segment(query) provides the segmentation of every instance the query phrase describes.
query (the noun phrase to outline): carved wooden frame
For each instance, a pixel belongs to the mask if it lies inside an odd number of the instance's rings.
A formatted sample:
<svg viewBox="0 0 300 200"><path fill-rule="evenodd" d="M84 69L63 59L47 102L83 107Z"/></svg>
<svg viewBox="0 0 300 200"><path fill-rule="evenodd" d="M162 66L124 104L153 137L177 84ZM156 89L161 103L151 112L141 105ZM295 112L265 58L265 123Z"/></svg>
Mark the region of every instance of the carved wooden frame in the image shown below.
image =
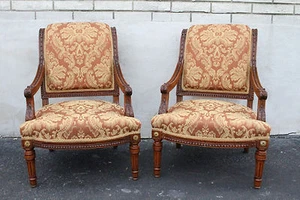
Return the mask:
<svg viewBox="0 0 300 200"><path fill-rule="evenodd" d="M257 37L257 29L252 29L252 47L251 56L250 85L249 92L246 94L223 93L211 92L183 91L182 87L182 76L184 60L184 52L187 29L183 29L182 31L180 43L179 58L174 72L171 78L161 86L161 102L159 108L158 114L167 113L169 104L169 94L174 87L177 86L176 95L176 101L179 102L183 100L183 96L217 97L226 98L242 99L247 100L247 106L252 109L253 108L254 92L256 95L258 100L257 111L257 120L266 121L265 103L267 98L267 92L261 85L258 75L256 65ZM197 140L184 138L179 136L170 135L156 130L152 130L152 137L154 141L153 145L154 159L154 177L160 177L161 163L162 141L164 139L176 143L176 147L180 148L181 144L212 148L244 148L244 152L248 152L249 147L256 147L255 159L256 159L254 182L254 188L260 188L261 185L264 162L266 159L266 151L269 144L269 140L234 141L225 141L227 142L217 141Z"/></svg>
<svg viewBox="0 0 300 200"><path fill-rule="evenodd" d="M108 91L93 91L75 92L53 93L46 93L45 84L44 77L45 79L44 56L44 35L45 29L41 28L39 31L39 65L34 80L24 91L24 95L26 99L26 111L25 120L27 121L35 119L35 111L34 96L41 87L42 106L49 104L49 98L66 97L98 96L113 96L113 103L119 104L120 88L124 95L124 116L134 117L134 114L131 102L132 89L129 84L125 81L120 67L118 55L117 37L116 28L111 26L111 28L113 47L113 56L115 85L114 90ZM132 135L126 136L115 139L97 142L62 143L46 142L37 141L33 139L22 139L22 145L25 151L25 158L27 165L30 185L34 188L37 184L35 162L35 147L44 148L51 150L58 149L91 149L112 147L116 147L122 144L129 143L132 171L132 176L133 180L138 180L138 165L140 134L134 134Z"/></svg>

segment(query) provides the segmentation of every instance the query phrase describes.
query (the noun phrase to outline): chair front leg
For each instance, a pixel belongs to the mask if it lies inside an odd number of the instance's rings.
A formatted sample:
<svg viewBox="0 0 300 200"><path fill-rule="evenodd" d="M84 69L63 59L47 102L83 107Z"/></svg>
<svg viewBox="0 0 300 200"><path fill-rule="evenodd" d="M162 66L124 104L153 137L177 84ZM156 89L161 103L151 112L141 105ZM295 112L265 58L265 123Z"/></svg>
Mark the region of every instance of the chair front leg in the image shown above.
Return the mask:
<svg viewBox="0 0 300 200"><path fill-rule="evenodd" d="M268 143L267 141L260 141L258 145L257 144L257 149L255 155L256 162L255 171L254 184L254 188L259 189L261 186L263 172L265 160L266 160L267 151Z"/></svg>
<svg viewBox="0 0 300 200"><path fill-rule="evenodd" d="M26 163L27 161L27 166L29 178L29 180L31 187L36 187L37 183L36 176L35 159L35 152L34 148L29 148L31 149L25 149L25 154L24 152Z"/></svg>
<svg viewBox="0 0 300 200"><path fill-rule="evenodd" d="M161 164L161 160L162 154L161 156L162 150L162 138L160 137L158 132L155 132L153 135L154 142L153 145L153 149L154 165L154 176L157 178L161 177L160 176Z"/></svg>
<svg viewBox="0 0 300 200"><path fill-rule="evenodd" d="M139 151L140 153L139 141L137 142L131 142L130 145L130 154L131 158L132 172L132 176L133 180L137 180L138 178L139 168L138 170L139 166Z"/></svg>

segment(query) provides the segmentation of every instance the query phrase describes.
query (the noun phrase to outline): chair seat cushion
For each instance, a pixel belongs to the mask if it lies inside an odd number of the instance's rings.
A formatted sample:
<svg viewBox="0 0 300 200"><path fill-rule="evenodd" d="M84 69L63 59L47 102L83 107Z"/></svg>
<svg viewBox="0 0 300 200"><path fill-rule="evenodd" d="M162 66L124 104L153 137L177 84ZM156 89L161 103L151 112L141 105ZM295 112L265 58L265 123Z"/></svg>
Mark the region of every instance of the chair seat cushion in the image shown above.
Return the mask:
<svg viewBox="0 0 300 200"><path fill-rule="evenodd" d="M268 140L271 128L267 123L256 119L256 114L248 107L234 103L216 100L186 100L176 104L168 110L168 113L160 114L153 117L151 123L152 123L153 131L157 131L179 137L202 140L221 141L234 141L263 139Z"/></svg>
<svg viewBox="0 0 300 200"><path fill-rule="evenodd" d="M108 140L120 137L124 137L131 134L136 134L140 133L141 123L140 121L132 117L124 116L124 109L119 105L104 101L88 100L78 100L74 101L69 101L43 106L36 114L36 119L28 121L22 124L20 128L22 139L32 139L45 142L91 142Z"/></svg>

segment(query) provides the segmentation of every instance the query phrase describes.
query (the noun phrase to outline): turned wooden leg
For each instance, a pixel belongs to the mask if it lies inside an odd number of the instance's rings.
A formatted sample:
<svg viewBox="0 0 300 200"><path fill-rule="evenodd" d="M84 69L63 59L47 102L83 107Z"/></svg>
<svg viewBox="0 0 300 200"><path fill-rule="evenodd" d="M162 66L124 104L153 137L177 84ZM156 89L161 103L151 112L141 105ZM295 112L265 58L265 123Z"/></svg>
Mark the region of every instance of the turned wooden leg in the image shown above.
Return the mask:
<svg viewBox="0 0 300 200"><path fill-rule="evenodd" d="M153 146L154 158L154 176L158 178L160 177L161 161L162 144L161 139L157 139L159 140L154 140Z"/></svg>
<svg viewBox="0 0 300 200"><path fill-rule="evenodd" d="M32 147L32 149L25 149L25 159L27 163L28 172L29 178L29 180L31 187L35 187L37 185L36 176L35 159L35 151Z"/></svg>
<svg viewBox="0 0 300 200"><path fill-rule="evenodd" d="M139 156L140 148L138 144L132 143L130 145L131 164L132 166L132 176L133 180L137 180L138 178L138 174L139 170L138 172L139 162Z"/></svg>
<svg viewBox="0 0 300 200"><path fill-rule="evenodd" d="M244 148L243 154L244 153L248 153L249 152L249 148Z"/></svg>
<svg viewBox="0 0 300 200"><path fill-rule="evenodd" d="M266 159L266 150L262 150L258 148L257 149L255 155L256 162L255 171L254 184L254 188L259 189L261 185L262 179L263 170L264 166L264 163Z"/></svg>
<svg viewBox="0 0 300 200"><path fill-rule="evenodd" d="M179 149L180 149L182 145L178 143L176 143L176 148Z"/></svg>

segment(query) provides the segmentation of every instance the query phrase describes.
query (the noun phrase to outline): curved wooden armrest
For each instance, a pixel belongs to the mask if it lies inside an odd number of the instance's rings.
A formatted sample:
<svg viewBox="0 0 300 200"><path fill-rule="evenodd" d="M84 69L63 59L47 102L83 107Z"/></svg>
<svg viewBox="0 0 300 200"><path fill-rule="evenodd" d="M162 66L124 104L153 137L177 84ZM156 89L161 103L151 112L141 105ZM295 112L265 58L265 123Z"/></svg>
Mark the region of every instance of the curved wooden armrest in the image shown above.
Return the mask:
<svg viewBox="0 0 300 200"><path fill-rule="evenodd" d="M117 36L116 29L115 27L111 27L111 29L113 40L113 45L114 59L114 63L115 71L114 73L116 77L117 83L119 87L124 94L124 106L125 112L124 114L125 116L134 117L134 114L131 102L132 89L128 83L126 82L124 78L119 64L118 53Z"/></svg>
<svg viewBox="0 0 300 200"><path fill-rule="evenodd" d="M266 104L267 96L267 91L263 88L261 84L258 76L257 69L256 67L251 67L252 71L251 73L251 77L253 82L254 90L255 93L258 98L257 115L257 119L262 121L266 121L265 102Z"/></svg>
<svg viewBox="0 0 300 200"><path fill-rule="evenodd" d="M180 43L179 58L176 68L172 76L168 82L163 84L161 87L161 92L162 94L161 101L159 109L158 114L167 113L169 102L169 92L177 85L182 73L184 61L183 61L186 36L187 32L187 29L183 29L181 35Z"/></svg>
<svg viewBox="0 0 300 200"><path fill-rule="evenodd" d="M169 81L163 84L160 89L161 91L162 96L161 97L161 101L159 109L158 114L166 113L168 109L169 101L169 92L177 85L182 72L183 66L183 62L181 61L180 60L177 64L176 68L172 76Z"/></svg>
<svg viewBox="0 0 300 200"><path fill-rule="evenodd" d="M252 79L254 87L254 91L256 94L258 98L258 99L262 100L266 100L267 98L267 93L265 89L266 88L263 88L261 84L258 76L257 69L256 67L252 67Z"/></svg>
<svg viewBox="0 0 300 200"><path fill-rule="evenodd" d="M115 61L114 63L115 65L115 72L117 83L121 90L124 94L124 104L125 112L124 114L125 116L134 117L134 114L131 101L132 89L129 84L125 80L120 67L119 63Z"/></svg>
<svg viewBox="0 0 300 200"><path fill-rule="evenodd" d="M26 99L26 112L25 119L26 121L31 120L35 118L35 111L34 100L34 96L39 89L42 83L44 76L44 69L43 65L40 64L36 73L36 75L33 81L30 85L26 87L24 91L24 95Z"/></svg>
<svg viewBox="0 0 300 200"><path fill-rule="evenodd" d="M26 98L30 98L34 96L39 89L42 83L44 76L44 67L41 65L39 65L34 79L30 85L26 87L24 91L24 95Z"/></svg>

